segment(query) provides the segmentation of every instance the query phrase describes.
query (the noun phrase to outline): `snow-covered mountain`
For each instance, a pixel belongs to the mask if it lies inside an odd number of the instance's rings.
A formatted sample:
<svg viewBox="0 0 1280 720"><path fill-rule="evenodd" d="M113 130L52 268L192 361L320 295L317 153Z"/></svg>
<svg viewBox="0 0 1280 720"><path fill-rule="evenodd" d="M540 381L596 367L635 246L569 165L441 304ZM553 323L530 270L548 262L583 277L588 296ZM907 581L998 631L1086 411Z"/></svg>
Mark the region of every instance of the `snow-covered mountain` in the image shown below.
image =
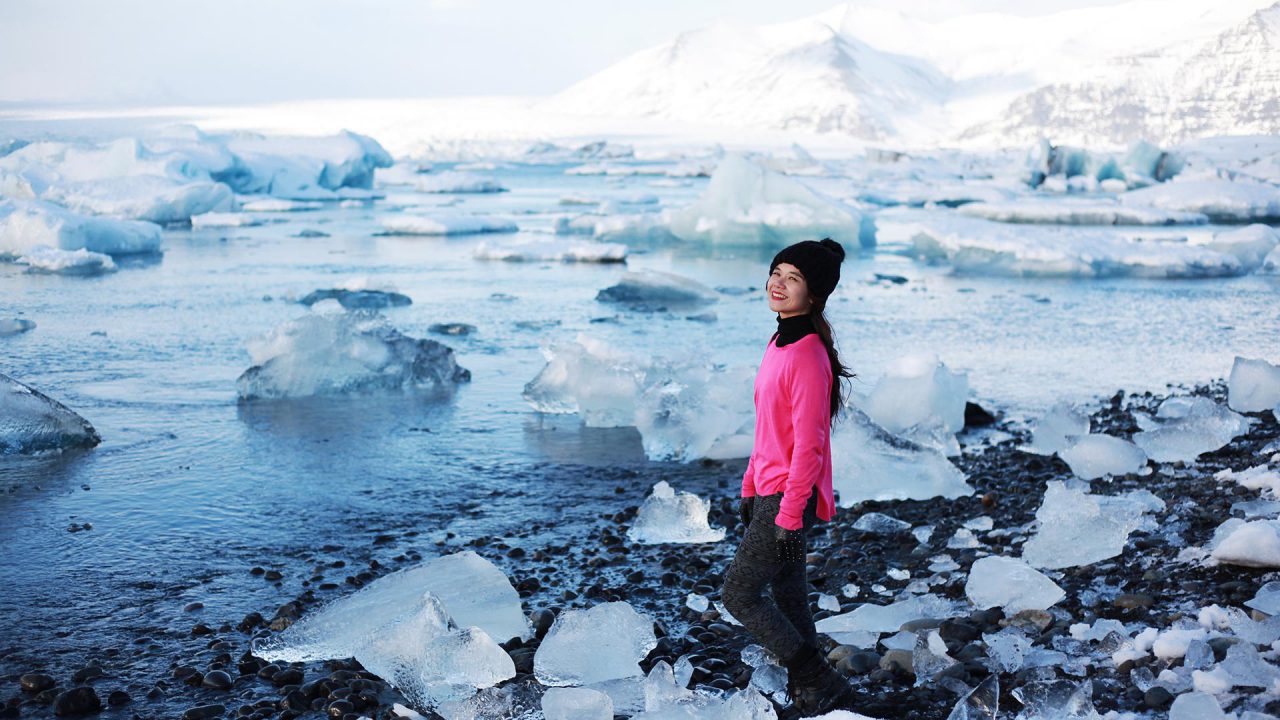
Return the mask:
<svg viewBox="0 0 1280 720"><path fill-rule="evenodd" d="M919 144L953 143L1008 145L1047 135L1060 143L1123 144L1140 138L1169 143L1207 134L1280 133L1280 2L1265 8L1262 0L1223 0L1211 6L1144 0L1029 17L985 13L937 20L909 16L873 1L847 4L807 19L756 27L722 25L683 33L667 44L635 54L544 102L543 108L574 114L652 117L691 123L837 133L867 140Z"/></svg>

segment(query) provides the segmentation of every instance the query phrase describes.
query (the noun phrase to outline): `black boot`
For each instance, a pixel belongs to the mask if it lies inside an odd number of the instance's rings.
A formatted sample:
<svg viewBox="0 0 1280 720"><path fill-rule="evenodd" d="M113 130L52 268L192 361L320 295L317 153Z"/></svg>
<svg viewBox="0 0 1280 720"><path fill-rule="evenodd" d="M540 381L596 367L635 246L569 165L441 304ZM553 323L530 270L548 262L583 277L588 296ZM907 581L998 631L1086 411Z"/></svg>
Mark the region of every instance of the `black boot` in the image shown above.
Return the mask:
<svg viewBox="0 0 1280 720"><path fill-rule="evenodd" d="M821 715L848 706L853 700L853 688L841 674L829 665L816 647L808 646L793 659L787 663L789 687L794 706L805 716Z"/></svg>

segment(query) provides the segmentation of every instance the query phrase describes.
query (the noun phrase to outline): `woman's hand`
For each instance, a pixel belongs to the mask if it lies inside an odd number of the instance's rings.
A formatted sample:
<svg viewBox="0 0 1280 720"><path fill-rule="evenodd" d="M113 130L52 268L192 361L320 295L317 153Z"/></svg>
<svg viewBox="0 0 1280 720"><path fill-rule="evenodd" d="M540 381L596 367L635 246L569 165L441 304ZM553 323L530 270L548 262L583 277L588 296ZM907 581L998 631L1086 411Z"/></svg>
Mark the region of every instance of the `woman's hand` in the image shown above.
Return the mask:
<svg viewBox="0 0 1280 720"><path fill-rule="evenodd" d="M739 515L744 527L750 525L752 517L754 497L745 497L740 499L739 508Z"/></svg>
<svg viewBox="0 0 1280 720"><path fill-rule="evenodd" d="M803 528L792 530L775 525L774 534L777 558L780 563L792 563L799 562L803 563L806 555L805 548L805 532Z"/></svg>

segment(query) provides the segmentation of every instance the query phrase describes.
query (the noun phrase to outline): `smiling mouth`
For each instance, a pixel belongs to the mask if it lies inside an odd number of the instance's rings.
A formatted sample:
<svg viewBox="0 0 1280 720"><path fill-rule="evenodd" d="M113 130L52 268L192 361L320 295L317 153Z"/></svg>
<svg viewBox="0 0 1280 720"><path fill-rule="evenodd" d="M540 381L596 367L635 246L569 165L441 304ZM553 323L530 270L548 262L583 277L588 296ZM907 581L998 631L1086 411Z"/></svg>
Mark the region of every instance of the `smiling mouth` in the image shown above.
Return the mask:
<svg viewBox="0 0 1280 720"><path fill-rule="evenodd" d="M773 299L778 300L785 300L786 296L778 294L779 293L771 293L770 297Z"/></svg>

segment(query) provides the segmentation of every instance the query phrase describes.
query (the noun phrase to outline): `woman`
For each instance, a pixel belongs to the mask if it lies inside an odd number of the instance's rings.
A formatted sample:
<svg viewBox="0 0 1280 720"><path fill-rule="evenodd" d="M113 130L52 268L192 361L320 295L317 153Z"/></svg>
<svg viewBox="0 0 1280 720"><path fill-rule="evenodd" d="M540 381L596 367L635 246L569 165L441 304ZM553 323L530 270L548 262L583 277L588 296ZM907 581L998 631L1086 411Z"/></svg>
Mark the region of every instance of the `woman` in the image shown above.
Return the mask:
<svg viewBox="0 0 1280 720"><path fill-rule="evenodd" d="M837 285L844 251L840 243L826 239L796 243L780 251L773 260L766 288L769 308L778 315L778 329L768 344L755 381L756 424L753 450L743 481L740 511L746 530L723 582L722 599L728 611L788 668L793 704L805 715L823 714L848 703L854 694L851 685L829 665L817 645L816 631L808 603L805 528L834 516L829 428L841 403L840 378L852 377L839 359L824 312L826 300ZM772 599L763 592L767 584L772 590Z"/></svg>

